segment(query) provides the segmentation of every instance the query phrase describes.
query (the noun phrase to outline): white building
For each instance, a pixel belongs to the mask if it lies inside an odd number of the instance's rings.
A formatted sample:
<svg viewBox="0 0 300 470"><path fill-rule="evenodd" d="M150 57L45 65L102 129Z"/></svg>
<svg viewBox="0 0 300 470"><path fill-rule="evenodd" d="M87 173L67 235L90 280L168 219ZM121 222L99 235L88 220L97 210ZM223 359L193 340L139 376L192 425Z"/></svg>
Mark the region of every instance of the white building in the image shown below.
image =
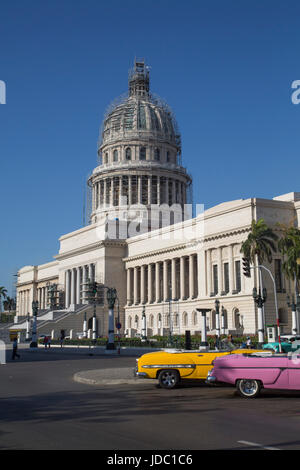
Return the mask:
<svg viewBox="0 0 300 470"><path fill-rule="evenodd" d="M122 330L129 335L141 332L143 308L147 318L148 335L167 333L171 327L173 333L200 332L200 319L196 308L207 307L212 309L208 319L209 332L215 333L215 320L214 303L217 297L220 301L224 331L255 333L257 329L257 310L252 297L253 287L257 286L257 275L253 273L250 279L243 276L240 249L250 230L252 220L262 218L276 230L276 222L288 223L296 216L299 223L300 211L300 192L275 197L271 200L252 198L221 203L191 219L184 208L191 201L189 196L192 179L182 164L180 134L174 117L169 107L149 92L149 72L143 61L139 61L129 75L129 92L127 97L115 103L105 117L98 152L99 162L88 181L92 194L90 224L60 238L60 249L54 261L40 266L27 266L19 270L17 290L17 316L32 314L32 301L37 300L41 311L51 308L49 290L56 284L55 299L67 313L54 327L81 331L82 313L92 314L92 307L88 305L83 287L89 279L117 289ZM275 277L281 322L286 331L291 331L291 316L286 303L286 294L292 290L292 285L283 276L281 270L281 256L277 254L270 267ZM265 306L266 323L275 323L275 311L273 287L268 277L264 275L264 283L268 291L268 300ZM99 336L107 334L107 304L97 306L98 332Z"/></svg>

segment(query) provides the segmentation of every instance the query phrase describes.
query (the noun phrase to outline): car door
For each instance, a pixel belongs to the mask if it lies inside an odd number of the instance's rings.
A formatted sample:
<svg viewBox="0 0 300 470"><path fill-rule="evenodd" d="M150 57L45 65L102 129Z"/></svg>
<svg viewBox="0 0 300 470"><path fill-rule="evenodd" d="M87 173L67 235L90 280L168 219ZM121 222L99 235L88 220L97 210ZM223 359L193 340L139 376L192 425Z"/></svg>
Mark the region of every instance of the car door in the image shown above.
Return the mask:
<svg viewBox="0 0 300 470"><path fill-rule="evenodd" d="M196 370L194 374L193 373L194 378L201 379L206 379L207 377L208 371L212 369L213 365L212 366L212 361L217 357L229 354L226 352L222 353L210 352L203 352L199 351L199 353L196 353L194 359L196 366Z"/></svg>
<svg viewBox="0 0 300 470"><path fill-rule="evenodd" d="M288 355L288 367L289 387L291 389L300 390L300 352L298 351Z"/></svg>

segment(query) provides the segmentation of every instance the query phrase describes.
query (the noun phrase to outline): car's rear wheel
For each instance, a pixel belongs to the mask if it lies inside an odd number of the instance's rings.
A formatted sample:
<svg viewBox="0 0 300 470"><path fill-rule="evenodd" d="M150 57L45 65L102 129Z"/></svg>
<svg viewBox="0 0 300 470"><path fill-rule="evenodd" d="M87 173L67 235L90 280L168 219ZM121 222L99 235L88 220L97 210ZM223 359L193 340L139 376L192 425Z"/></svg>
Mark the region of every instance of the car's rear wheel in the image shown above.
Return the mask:
<svg viewBox="0 0 300 470"><path fill-rule="evenodd" d="M254 398L258 396L260 392L261 388L261 385L259 381L252 379L240 379L242 380L238 380L236 386L239 393L242 397L247 398Z"/></svg>
<svg viewBox="0 0 300 470"><path fill-rule="evenodd" d="M178 385L180 381L180 377L178 371L174 370L162 370L159 374L158 378L160 386L163 388L168 389L172 389L178 386Z"/></svg>

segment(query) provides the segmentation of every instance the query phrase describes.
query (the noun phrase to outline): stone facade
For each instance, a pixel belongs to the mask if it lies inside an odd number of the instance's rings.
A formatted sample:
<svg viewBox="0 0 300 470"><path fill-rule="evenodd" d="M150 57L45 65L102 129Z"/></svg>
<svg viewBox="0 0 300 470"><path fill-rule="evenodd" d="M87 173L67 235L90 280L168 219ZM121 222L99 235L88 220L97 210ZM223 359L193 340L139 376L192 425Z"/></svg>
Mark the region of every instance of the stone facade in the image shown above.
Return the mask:
<svg viewBox="0 0 300 470"><path fill-rule="evenodd" d="M60 249L53 262L38 266L26 266L19 271L17 290L17 315L22 316L32 313L32 300L38 300L40 310L49 308L49 288L55 283L64 309L75 314L87 303L83 287L88 279L118 290L119 315L123 332L130 336L141 333L143 309L146 313L148 334L184 333L186 329L194 333L200 332L200 315L196 309L202 307L212 308L208 321L209 332L215 333L214 301L218 298L220 302L223 332L252 333L257 332L257 311L252 296L252 289L257 286L257 272L252 272L251 278L243 277L240 249L250 230L252 220L262 218L277 231L277 222L288 223L294 218L300 220L300 193L291 193L269 200L253 198L222 203L201 213L197 217L188 218L184 209L188 199L188 192L192 179L181 163L181 143L176 121L167 105L150 94L148 70L143 62L137 62L129 77L129 94L110 109L105 118L98 150L99 162L88 181L92 191L92 208L89 225L60 237ZM280 314L285 331L291 331L291 313L287 311L286 294L293 288L280 271L281 256L277 254L270 268L275 275ZM265 274L264 283L268 290L268 301L265 307L266 323L274 323L275 317L273 285ZM105 302L97 307L98 335L107 335L107 306ZM166 214L170 216L169 223L163 223Z"/></svg>

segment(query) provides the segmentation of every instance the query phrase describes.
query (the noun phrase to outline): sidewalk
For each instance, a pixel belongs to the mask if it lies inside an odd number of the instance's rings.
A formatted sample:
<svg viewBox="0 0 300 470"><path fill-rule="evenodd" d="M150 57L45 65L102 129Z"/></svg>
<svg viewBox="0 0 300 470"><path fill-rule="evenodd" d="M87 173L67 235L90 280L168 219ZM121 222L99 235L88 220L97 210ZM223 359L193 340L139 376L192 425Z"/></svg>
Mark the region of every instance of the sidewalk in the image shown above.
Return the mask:
<svg viewBox="0 0 300 470"><path fill-rule="evenodd" d="M158 383L158 381L154 379L143 379L134 377L132 366L131 368L121 368L107 369L99 370L83 371L76 373L73 377L74 381L81 383L92 385L113 385L128 384L143 385L148 384L152 386Z"/></svg>

